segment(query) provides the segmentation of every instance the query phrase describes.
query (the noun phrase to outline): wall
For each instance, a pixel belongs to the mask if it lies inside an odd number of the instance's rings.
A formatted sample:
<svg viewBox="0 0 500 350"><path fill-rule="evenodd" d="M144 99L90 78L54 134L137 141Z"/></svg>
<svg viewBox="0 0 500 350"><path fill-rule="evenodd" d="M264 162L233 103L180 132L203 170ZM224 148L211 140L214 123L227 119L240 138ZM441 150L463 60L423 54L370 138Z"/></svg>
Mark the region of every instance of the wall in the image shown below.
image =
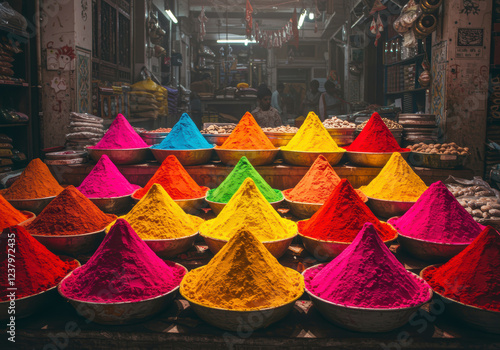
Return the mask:
<svg viewBox="0 0 500 350"><path fill-rule="evenodd" d="M471 149L471 155L468 166L472 168L477 175L482 175L485 155L484 145L486 130L486 108L487 104L490 54L491 18L492 0L448 0L443 3L442 29L437 32L433 46L432 67L433 78L431 111L439 115L439 123L444 142L455 142Z"/></svg>

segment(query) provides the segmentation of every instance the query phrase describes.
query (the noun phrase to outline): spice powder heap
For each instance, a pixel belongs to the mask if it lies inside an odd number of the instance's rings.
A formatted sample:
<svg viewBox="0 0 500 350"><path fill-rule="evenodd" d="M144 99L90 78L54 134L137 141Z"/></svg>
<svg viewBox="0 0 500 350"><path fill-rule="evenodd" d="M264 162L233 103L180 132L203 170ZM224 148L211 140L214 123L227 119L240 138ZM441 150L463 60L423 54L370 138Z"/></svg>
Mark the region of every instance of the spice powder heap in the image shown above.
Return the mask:
<svg viewBox="0 0 500 350"><path fill-rule="evenodd" d="M259 191L252 179L247 178L243 183L238 190L216 218L205 222L200 227L200 234L214 238L226 240L230 239L235 233L241 229L249 230L262 242L281 240L294 236L297 232L297 225L293 221L281 218L280 216Z"/></svg>
<svg viewBox="0 0 500 350"><path fill-rule="evenodd" d="M387 164L383 167L381 171L368 185L360 187L360 190L368 197L385 200L415 202L427 190L427 186L413 170L399 153L395 152L391 156Z"/></svg>
<svg viewBox="0 0 500 350"><path fill-rule="evenodd" d="M183 113L179 121L175 125L163 141L159 144L152 146L152 148L158 149L181 150L208 149L215 146L207 142L187 113Z"/></svg>
<svg viewBox="0 0 500 350"><path fill-rule="evenodd" d="M0 271L3 276L7 276L7 272L9 268L9 252L11 249L8 243L10 238L15 240L15 285L17 289L16 294L17 299L40 293L57 285L67 274L78 266L77 260L63 261L55 255L33 237L21 226L13 226L4 230L0 237ZM5 301L9 300L8 293L10 295L8 279L3 277L0 281L0 301Z"/></svg>
<svg viewBox="0 0 500 350"><path fill-rule="evenodd" d="M154 184L147 193L133 208L130 212L121 218L127 221L139 236L141 238L145 240L170 239L183 237L195 234L204 220L196 216L186 214L159 184ZM114 221L107 228L108 231L114 224Z"/></svg>
<svg viewBox="0 0 500 350"><path fill-rule="evenodd" d="M371 223L366 223L352 243L337 257L326 265L320 265L307 271L304 275L307 290L314 295L331 302L346 306L369 308L397 308L417 306L429 300L432 294L429 286L424 280L409 272L404 267L384 244Z"/></svg>
<svg viewBox="0 0 500 350"><path fill-rule="evenodd" d="M69 186L60 194L31 222L25 228L33 235L76 235L94 232L102 230L111 222L116 219L116 215L108 214L103 213L98 207L82 194L73 186Z"/></svg>
<svg viewBox="0 0 500 350"><path fill-rule="evenodd" d="M352 242L358 233L367 222L372 223L383 241L389 241L396 238L397 233L389 224L379 221L357 194L348 181L349 180L343 179L338 186L334 189L325 203L310 219L297 222L299 231L303 235L311 238L325 241L346 242Z"/></svg>
<svg viewBox="0 0 500 350"><path fill-rule="evenodd" d="M86 264L72 273L61 285L61 291L64 296L79 300L105 303L122 302L134 302L152 298L168 293L178 286L185 273L184 268L171 262L166 263L155 254L137 235L129 224L124 219L119 219L106 236L99 247Z"/></svg>
<svg viewBox="0 0 500 350"><path fill-rule="evenodd" d="M0 231L6 228L20 223L27 220L28 216L27 216L18 210L13 207L1 194L0 196Z"/></svg>
<svg viewBox="0 0 500 350"><path fill-rule="evenodd" d="M248 229L240 229L229 241L212 259L207 265L190 271L181 282L180 293L188 300L205 306L232 310L247 311L280 306L294 301L303 294L304 284L302 276L294 270L284 267L272 256L261 242Z"/></svg>
<svg viewBox="0 0 500 350"><path fill-rule="evenodd" d="M436 292L448 298L455 300L464 304L474 306L483 309L500 312L500 234L489 225L481 233L471 244L460 253L444 264L438 267L432 266L423 271L422 276L431 286Z"/></svg>
<svg viewBox="0 0 500 350"><path fill-rule="evenodd" d="M227 203L239 188L246 178L251 178L261 193L266 199L270 203L279 201L283 199L281 191L272 188L255 169L244 155L238 162L235 167L231 172L217 188L209 190L207 193L207 200L220 203Z"/></svg>
<svg viewBox="0 0 500 350"><path fill-rule="evenodd" d="M24 170L20 176L9 188L0 191L6 200L26 199L36 199L57 196L63 189L51 173L46 164L45 164L38 158L32 160Z"/></svg>
<svg viewBox="0 0 500 350"><path fill-rule="evenodd" d="M481 227L465 209L460 204L453 195L440 180L430 186L417 201L404 215L398 218L387 221L401 234L409 237L436 243L471 243L481 232Z"/></svg>
<svg viewBox="0 0 500 350"><path fill-rule="evenodd" d="M325 203L328 198L337 185L341 182L341 178L340 178L324 156L320 154L308 171L300 181L294 188L283 191L283 193L288 200L305 203L310 203L321 204ZM367 201L366 197L360 190L355 190L363 201Z"/></svg>
<svg viewBox="0 0 500 350"><path fill-rule="evenodd" d="M366 125L351 145L347 147L347 151L352 152L365 152L374 153L397 152L409 152L410 149L400 147L393 135L377 112L374 112Z"/></svg>
<svg viewBox="0 0 500 350"><path fill-rule="evenodd" d="M289 142L287 145L282 147L282 150L309 152L345 152L345 149L339 147L330 135L317 115L313 112L309 112L309 113L303 124L293 138Z"/></svg>
<svg viewBox="0 0 500 350"><path fill-rule="evenodd" d="M214 148L223 149L255 150L276 149L275 147L259 126L252 115L247 111L230 135L221 146L217 146Z"/></svg>
<svg viewBox="0 0 500 350"><path fill-rule="evenodd" d="M133 197L139 199L143 197L155 183L160 184L174 200L199 198L204 197L209 188L205 187L201 187L193 180L175 156L169 155L162 163L153 176L148 182L144 188L140 189L134 193Z"/></svg>
<svg viewBox="0 0 500 350"><path fill-rule="evenodd" d="M99 149L124 149L147 148L149 147L141 137L140 137L127 120L122 114L118 114L101 140L96 145L90 148Z"/></svg>
<svg viewBox="0 0 500 350"><path fill-rule="evenodd" d="M107 155L103 155L91 171L86 177L77 189L88 198L105 198L125 196L131 194L136 190L140 188L140 186L131 184L128 181L120 172Z"/></svg>

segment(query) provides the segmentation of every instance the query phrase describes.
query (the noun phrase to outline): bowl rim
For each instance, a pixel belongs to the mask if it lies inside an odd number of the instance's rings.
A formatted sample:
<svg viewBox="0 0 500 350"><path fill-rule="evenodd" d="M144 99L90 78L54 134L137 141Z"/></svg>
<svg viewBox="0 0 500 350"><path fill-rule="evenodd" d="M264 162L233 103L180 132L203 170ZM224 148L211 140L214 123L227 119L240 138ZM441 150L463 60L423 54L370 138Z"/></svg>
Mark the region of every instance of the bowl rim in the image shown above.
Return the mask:
<svg viewBox="0 0 500 350"><path fill-rule="evenodd" d="M307 236L300 232L298 232L298 235L307 239L316 241L322 243L331 244L344 245L348 245L352 244L352 240L351 242L329 241L327 241L314 238ZM392 238L387 240L383 240L383 244L389 243L394 241L398 238L399 234L393 227L395 234L396 235ZM305 219L303 220L298 220L301 221L305 221L310 219Z"/></svg>
<svg viewBox="0 0 500 350"><path fill-rule="evenodd" d="M452 154L434 153L427 153L421 152L411 151L412 153L420 155L435 156L450 155L454 155ZM471 154L469 153L464 154L466 155L456 154L455 155L455 156L460 157L467 157ZM448 160L443 160L446 161Z"/></svg>
<svg viewBox="0 0 500 350"><path fill-rule="evenodd" d="M193 234L189 234L191 235L176 238L164 239L144 239L139 236L144 242L160 242L173 241L177 241L184 240L190 238L196 237L197 236L199 231L197 231Z"/></svg>
<svg viewBox="0 0 500 350"><path fill-rule="evenodd" d="M186 199L173 199L174 202L193 201L198 200L205 199L206 195L205 193L205 196L196 198ZM133 195L139 190L143 189L142 187L137 189L130 195L132 199L140 201L144 196L142 198L138 198ZM207 193L209 189L210 190L211 189L205 186L200 186L202 189L207 188ZM160 186L162 185L160 184L159 184Z"/></svg>
<svg viewBox="0 0 500 350"><path fill-rule="evenodd" d="M271 149L226 149L216 148L219 146L215 146L214 148L216 151L233 152L273 152L277 152L281 150L281 147L279 147Z"/></svg>
<svg viewBox="0 0 500 350"><path fill-rule="evenodd" d="M207 134L199 132L204 136L213 137L218 137L220 136L225 137L229 137L230 134L231 136L231 133L217 134Z"/></svg>
<svg viewBox="0 0 500 350"><path fill-rule="evenodd" d="M120 199L128 197L130 197L137 189L133 192L127 195L122 196L110 197L88 197L84 195L84 196L90 200L113 200Z"/></svg>
<svg viewBox="0 0 500 350"><path fill-rule="evenodd" d="M286 197L285 192L288 191L293 190L293 188L289 188L281 191L285 200L286 201L293 204L310 205L317 205L321 206L325 204L325 202L323 203L311 203L294 201L287 198ZM367 198L367 200L365 201L361 198L364 204L365 202L365 205L368 201L368 197L365 195Z"/></svg>
<svg viewBox="0 0 500 350"><path fill-rule="evenodd" d="M416 203L418 201L400 201L388 200L380 199L372 197L367 196L368 199L370 200L383 202L398 203L403 203L407 204L412 203L412 205Z"/></svg>
<svg viewBox="0 0 500 350"><path fill-rule="evenodd" d="M287 153L308 154L319 154L317 155L326 154L338 154L345 153L348 151L344 148L340 147L341 151L298 151L281 149L282 152Z"/></svg>
<svg viewBox="0 0 500 350"><path fill-rule="evenodd" d="M151 150L157 151L161 153L162 152L198 152L212 150L215 148L215 144L214 146L210 148L194 149L162 149L154 147L152 147L160 144L154 144L156 145L151 145Z"/></svg>
<svg viewBox="0 0 500 350"><path fill-rule="evenodd" d="M273 136L294 136L296 135L298 131L294 133L279 132L275 132L263 131L266 135Z"/></svg>
<svg viewBox="0 0 500 350"><path fill-rule="evenodd" d="M272 189L275 191L279 191L281 193L282 197L282 199L278 201L270 202L268 201L269 204L274 205L272 204L277 204L283 202L285 199L285 197L281 190L276 189ZM215 189L210 189L206 192L205 199L208 202L206 203L211 203L225 205L229 203L218 202L212 201L207 199L209 190L210 191Z"/></svg>
<svg viewBox="0 0 500 350"><path fill-rule="evenodd" d="M337 131L340 130L355 131L356 129L356 127L339 128L329 128L325 126L325 129L328 131L333 130ZM324 123L323 124L324 126Z"/></svg>
<svg viewBox="0 0 500 350"><path fill-rule="evenodd" d="M96 235L102 232L106 233L105 232L105 228L102 229L97 231L80 234L72 235L41 235L33 234L28 231L28 234L29 232L31 236L37 238L37 237L48 238L61 238L80 237L87 236Z"/></svg>
<svg viewBox="0 0 500 350"><path fill-rule="evenodd" d="M30 211L24 210L19 210L21 213L27 216L30 216L25 220L24 221L36 218L36 214Z"/></svg>
<svg viewBox="0 0 500 350"><path fill-rule="evenodd" d="M40 201L51 199L53 199L57 197L57 195L53 196L39 198L27 199L8 199L4 197L8 202L26 202L33 201L31 202Z"/></svg>
<svg viewBox="0 0 500 350"><path fill-rule="evenodd" d="M299 233L297 229L297 232L292 236L286 238L273 241L261 241L262 244L272 244L282 242L289 240L293 240ZM229 240L230 239L225 240L225 239L216 238L203 234L199 231L198 230L198 234L205 239L206 238L207 238L214 241L225 242L226 244Z"/></svg>
<svg viewBox="0 0 500 350"><path fill-rule="evenodd" d="M408 151L402 151L384 152L367 152L351 151L347 151L348 153L355 154L374 155L392 155L393 153L408 154L412 152L412 151L407 148L406 149L410 150Z"/></svg>
<svg viewBox="0 0 500 350"><path fill-rule="evenodd" d="M352 306L344 305L335 303L322 298L317 296L310 291L308 289L307 285L305 281L305 272L311 269L316 268L322 265L327 265L327 263L320 263L322 264L317 264L306 269L302 272L302 276L304 277L305 291L307 294L321 301L334 306L339 307L346 309L358 310L363 311L378 311L376 312L385 311L390 311L390 312L407 310L415 308L419 308L432 300L434 291L427 281L418 275L413 272L406 270L416 278L422 280L427 284L427 288L429 292L429 298L425 301L413 306L408 306L396 308L371 308Z"/></svg>
<svg viewBox="0 0 500 350"><path fill-rule="evenodd" d="M140 136L152 136L154 135L165 136L171 132L158 132L147 131L139 133Z"/></svg>
<svg viewBox="0 0 500 350"><path fill-rule="evenodd" d="M179 289L179 291L182 297L184 297L189 303L193 303L199 306L215 310L223 311L236 312L257 312L268 311L283 307L290 304L294 303L304 294L305 288L305 282L304 284L304 288L300 294L292 300L289 301L281 305L272 307L268 307L259 309L244 310L240 310L220 308L208 306L201 304L198 302L193 301L182 293ZM284 266L282 266L300 275L302 275L301 273L291 268ZM203 266L197 268L190 271L189 272L193 271L200 268L201 268L205 267ZM181 285L184 280L184 277L181 283Z"/></svg>
<svg viewBox="0 0 500 350"><path fill-rule="evenodd" d="M131 151L146 150L151 148L151 146L145 147L136 148L118 149L111 149L93 148L96 146L88 146L84 149L86 149L90 151Z"/></svg>
<svg viewBox="0 0 500 350"><path fill-rule="evenodd" d="M176 292L180 288L180 284L171 290L163 294L153 297L138 301L131 301L113 302L109 303L101 302L83 301L69 297L64 294L61 289L62 283L75 271L79 268L81 268L81 266L76 269L72 271L60 281L58 285L56 286L59 294L64 298L68 300L73 302L77 302L83 304L87 304L103 306L110 305L115 305L136 304L146 302L161 298L167 296L168 294ZM186 267L178 263L171 262L183 268L185 272L184 277L188 272ZM182 278L181 281L182 283Z"/></svg>
<svg viewBox="0 0 500 350"><path fill-rule="evenodd" d="M479 307L463 303L454 299L447 297L438 292L434 290L430 284L426 281L429 285L431 288L433 293L445 299L447 299L453 302L469 308L479 310L479 311L490 312L496 315L500 315L500 311L491 310L480 308ZM440 263L442 264L435 264L427 266L420 271L419 276L423 279L425 280L422 275L423 275L423 272L429 268L434 267L438 267L444 264L445 263Z"/></svg>
<svg viewBox="0 0 500 350"><path fill-rule="evenodd" d="M69 258L71 262L72 261L76 261L78 265L76 268L68 272L56 285L38 293L30 295L20 298L14 300L16 303L22 300L40 295L41 294L48 292L58 287L61 282L76 269L82 266L79 260L76 260L78 259L63 255L55 255L60 258L62 257ZM5 303L10 303L10 299L5 301L0 301L0 305L4 304Z"/></svg>

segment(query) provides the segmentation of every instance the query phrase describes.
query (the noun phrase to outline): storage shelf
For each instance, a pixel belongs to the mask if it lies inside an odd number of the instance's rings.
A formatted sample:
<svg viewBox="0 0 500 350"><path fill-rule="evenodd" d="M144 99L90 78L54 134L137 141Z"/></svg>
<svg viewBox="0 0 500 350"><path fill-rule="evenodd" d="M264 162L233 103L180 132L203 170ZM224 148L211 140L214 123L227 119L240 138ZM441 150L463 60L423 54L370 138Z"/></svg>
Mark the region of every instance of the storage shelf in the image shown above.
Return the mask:
<svg viewBox="0 0 500 350"><path fill-rule="evenodd" d="M405 90L394 92L388 92L385 94L389 95L402 94L406 93L419 92L427 90L429 88L416 88L418 89Z"/></svg>
<svg viewBox="0 0 500 350"><path fill-rule="evenodd" d="M6 31L14 34L28 38L29 37L29 33L13 28L3 25L0 24L0 30Z"/></svg>
<svg viewBox="0 0 500 350"><path fill-rule="evenodd" d="M417 59L425 56L425 53L421 53L413 57L403 60L396 62L385 64L386 67L397 65L406 63L410 63L414 61L419 60Z"/></svg>
<svg viewBox="0 0 500 350"><path fill-rule="evenodd" d="M13 82L6 80L0 80L0 86L12 86L25 87L29 87L29 84L25 82L23 83Z"/></svg>
<svg viewBox="0 0 500 350"><path fill-rule="evenodd" d="M17 123L1 124L0 122L0 128L7 127L12 127L27 126L30 124L26 122L21 122L23 123Z"/></svg>

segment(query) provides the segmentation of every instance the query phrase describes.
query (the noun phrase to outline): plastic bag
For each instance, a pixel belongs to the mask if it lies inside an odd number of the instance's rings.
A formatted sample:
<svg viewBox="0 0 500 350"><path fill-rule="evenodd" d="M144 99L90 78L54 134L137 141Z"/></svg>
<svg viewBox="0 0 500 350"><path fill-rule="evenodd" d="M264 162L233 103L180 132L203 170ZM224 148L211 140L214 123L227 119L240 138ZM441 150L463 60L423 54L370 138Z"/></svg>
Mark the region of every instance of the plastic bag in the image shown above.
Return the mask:
<svg viewBox="0 0 500 350"><path fill-rule="evenodd" d="M17 28L25 32L27 28L27 22L25 18L19 13L13 9L8 2L2 2L0 5L0 23L8 26Z"/></svg>
<svg viewBox="0 0 500 350"><path fill-rule="evenodd" d="M409 31L412 26L420 16L422 12L421 8L416 4L414 0L410 0L403 8L399 17L395 21L393 25L395 31L399 33L399 34L403 34Z"/></svg>

